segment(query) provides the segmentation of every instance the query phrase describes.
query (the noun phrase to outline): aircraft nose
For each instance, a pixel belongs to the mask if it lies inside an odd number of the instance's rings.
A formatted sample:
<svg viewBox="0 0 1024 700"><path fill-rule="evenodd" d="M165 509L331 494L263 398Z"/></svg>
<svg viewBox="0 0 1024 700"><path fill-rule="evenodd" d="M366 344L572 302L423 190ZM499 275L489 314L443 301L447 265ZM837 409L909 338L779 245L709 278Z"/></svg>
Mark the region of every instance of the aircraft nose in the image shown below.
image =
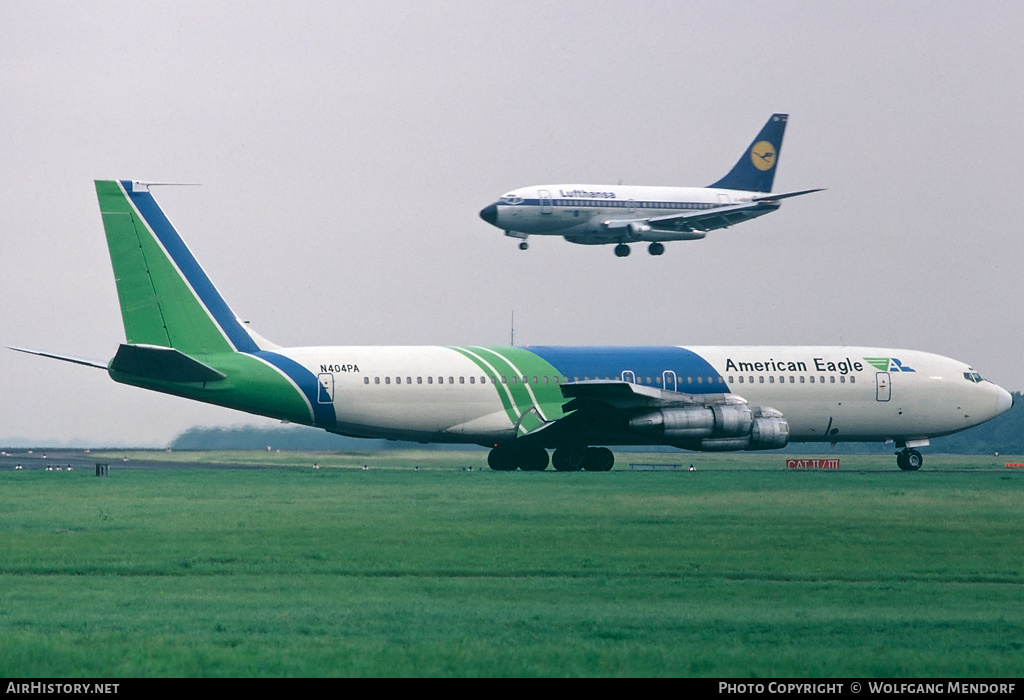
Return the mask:
<svg viewBox="0 0 1024 700"><path fill-rule="evenodd" d="M998 415L1004 413L1012 407L1014 402L1011 394L997 385L997 397L996 414Z"/></svg>
<svg viewBox="0 0 1024 700"><path fill-rule="evenodd" d="M484 221L492 225L496 225L498 214L498 210L496 204L490 204L490 205L481 210L479 214Z"/></svg>

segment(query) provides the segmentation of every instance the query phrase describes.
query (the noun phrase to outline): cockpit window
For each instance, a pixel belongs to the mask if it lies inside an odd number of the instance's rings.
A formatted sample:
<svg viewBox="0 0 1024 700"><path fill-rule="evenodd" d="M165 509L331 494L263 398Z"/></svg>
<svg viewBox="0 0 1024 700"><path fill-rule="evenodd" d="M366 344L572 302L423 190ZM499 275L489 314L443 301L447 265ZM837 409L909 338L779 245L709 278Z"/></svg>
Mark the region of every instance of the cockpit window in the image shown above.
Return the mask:
<svg viewBox="0 0 1024 700"><path fill-rule="evenodd" d="M512 193L502 196L499 200L502 204L511 205L517 205L523 202L523 198Z"/></svg>
<svg viewBox="0 0 1024 700"><path fill-rule="evenodd" d="M963 373L964 378L975 383L979 383L983 381L983 379L978 372L969 371Z"/></svg>

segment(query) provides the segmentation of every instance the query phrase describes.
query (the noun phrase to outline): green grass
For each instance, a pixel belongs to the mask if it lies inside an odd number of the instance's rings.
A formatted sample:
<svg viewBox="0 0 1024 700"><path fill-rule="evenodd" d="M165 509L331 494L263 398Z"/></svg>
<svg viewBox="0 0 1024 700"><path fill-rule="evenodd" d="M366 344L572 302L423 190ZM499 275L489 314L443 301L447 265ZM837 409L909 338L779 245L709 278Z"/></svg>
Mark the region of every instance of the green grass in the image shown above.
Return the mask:
<svg viewBox="0 0 1024 700"><path fill-rule="evenodd" d="M111 478L100 479L87 472L0 471L0 676L262 676L381 675L513 676L1020 676L1024 671L1024 558L1021 554L1024 473L1001 467L1013 458L927 456L922 472L900 473L890 458L843 456L841 472L785 471L783 455L618 454L618 462L697 464L697 472L497 473L481 469L485 452L401 452L367 454L203 453L209 462L274 464L275 469L124 469L142 457L198 462L190 453L92 454L111 463Z"/></svg>

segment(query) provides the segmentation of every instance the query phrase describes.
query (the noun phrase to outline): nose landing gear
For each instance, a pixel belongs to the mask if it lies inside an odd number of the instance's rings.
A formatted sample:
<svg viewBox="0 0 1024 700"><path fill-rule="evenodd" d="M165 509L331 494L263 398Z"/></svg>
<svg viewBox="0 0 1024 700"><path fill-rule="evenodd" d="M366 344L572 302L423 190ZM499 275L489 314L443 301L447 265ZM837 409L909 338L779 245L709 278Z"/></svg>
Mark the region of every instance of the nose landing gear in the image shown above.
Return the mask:
<svg viewBox="0 0 1024 700"><path fill-rule="evenodd" d="M897 454L897 464L900 469L906 471L915 471L921 468L923 461L921 453L914 449L906 448Z"/></svg>

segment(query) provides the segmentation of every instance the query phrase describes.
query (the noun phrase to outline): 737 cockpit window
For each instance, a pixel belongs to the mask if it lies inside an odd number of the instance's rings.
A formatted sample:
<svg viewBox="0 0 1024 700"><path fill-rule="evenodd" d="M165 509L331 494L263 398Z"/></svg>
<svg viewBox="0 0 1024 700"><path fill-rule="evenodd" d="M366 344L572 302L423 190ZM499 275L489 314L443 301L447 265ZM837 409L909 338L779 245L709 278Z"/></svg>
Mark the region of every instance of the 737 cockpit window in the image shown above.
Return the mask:
<svg viewBox="0 0 1024 700"><path fill-rule="evenodd" d="M963 375L966 380L978 383L982 382L983 380L979 373L975 372L964 372Z"/></svg>
<svg viewBox="0 0 1024 700"><path fill-rule="evenodd" d="M513 194L509 194L501 197L499 200L502 204L511 205L517 205L523 202L523 198Z"/></svg>

